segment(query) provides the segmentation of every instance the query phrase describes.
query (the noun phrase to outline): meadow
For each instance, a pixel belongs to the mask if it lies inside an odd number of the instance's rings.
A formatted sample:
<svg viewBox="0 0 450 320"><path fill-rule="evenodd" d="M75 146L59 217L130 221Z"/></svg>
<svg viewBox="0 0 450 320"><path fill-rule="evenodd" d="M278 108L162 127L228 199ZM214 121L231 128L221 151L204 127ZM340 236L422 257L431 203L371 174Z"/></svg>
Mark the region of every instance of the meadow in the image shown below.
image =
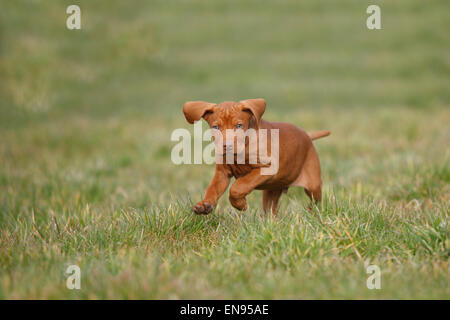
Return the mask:
<svg viewBox="0 0 450 320"><path fill-rule="evenodd" d="M157 1L46 1L3 0L0 12L0 299L223 299L449 299L450 207L450 52L448 1L283 0ZM307 210L308 200L302 189L292 188L283 197L277 218L262 212L260 191L248 195L249 210L240 213L230 206L226 193L213 213L205 217L193 214L192 205L201 199L215 168L210 165L176 165L171 162L171 132L178 127L191 129L180 109L187 100L221 101L263 97L267 100L266 120L291 122L308 131L329 129L332 136L314 142L321 159L324 187L323 205ZM66 29L66 6L78 3L82 12L82 30ZM382 30L366 29L366 7L371 4L381 5ZM65 269L72 264L81 268L81 290L67 290ZM378 265L381 271L381 289L368 290L366 265Z"/></svg>

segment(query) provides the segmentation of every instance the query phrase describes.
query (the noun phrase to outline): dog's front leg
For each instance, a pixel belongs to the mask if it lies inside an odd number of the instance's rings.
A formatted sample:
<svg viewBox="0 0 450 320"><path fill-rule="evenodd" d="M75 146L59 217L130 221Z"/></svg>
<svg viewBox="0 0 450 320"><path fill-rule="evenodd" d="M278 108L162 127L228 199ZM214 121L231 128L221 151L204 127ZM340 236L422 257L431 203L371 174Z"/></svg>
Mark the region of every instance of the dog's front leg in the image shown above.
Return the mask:
<svg viewBox="0 0 450 320"><path fill-rule="evenodd" d="M209 214L213 209L221 195L225 192L230 182L231 177L231 173L227 170L225 166L221 165L216 165L216 170L214 176L211 181L209 186L207 187L204 199L196 204L193 209L196 214Z"/></svg>
<svg viewBox="0 0 450 320"><path fill-rule="evenodd" d="M233 184L230 189L229 196L230 203L237 209L242 211L247 209L247 205L245 197L258 186L266 181L272 177L269 175L261 175L261 168L256 168L249 173L237 179Z"/></svg>

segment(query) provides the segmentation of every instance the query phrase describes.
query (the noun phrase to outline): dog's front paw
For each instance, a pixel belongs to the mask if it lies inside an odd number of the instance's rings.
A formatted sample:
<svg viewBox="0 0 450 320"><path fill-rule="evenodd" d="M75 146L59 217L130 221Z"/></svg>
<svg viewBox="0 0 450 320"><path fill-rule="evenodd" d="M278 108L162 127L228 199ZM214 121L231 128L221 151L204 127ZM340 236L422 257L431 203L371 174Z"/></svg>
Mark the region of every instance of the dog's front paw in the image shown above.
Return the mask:
<svg viewBox="0 0 450 320"><path fill-rule="evenodd" d="M238 210L243 211L247 210L247 204L245 198L230 198L230 203L231 201L232 206Z"/></svg>
<svg viewBox="0 0 450 320"><path fill-rule="evenodd" d="M201 214L205 215L210 213L213 209L213 206L209 203L204 201L200 201L193 207L193 211L197 214Z"/></svg>

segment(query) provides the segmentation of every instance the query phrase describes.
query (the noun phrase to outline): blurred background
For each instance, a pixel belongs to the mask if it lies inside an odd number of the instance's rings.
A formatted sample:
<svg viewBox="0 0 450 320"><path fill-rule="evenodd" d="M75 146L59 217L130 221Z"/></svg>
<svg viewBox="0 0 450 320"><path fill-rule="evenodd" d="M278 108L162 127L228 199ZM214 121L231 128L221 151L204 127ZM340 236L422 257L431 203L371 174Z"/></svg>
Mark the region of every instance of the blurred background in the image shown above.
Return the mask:
<svg viewBox="0 0 450 320"><path fill-rule="evenodd" d="M199 98L212 101L233 100L249 97L264 97L269 101L269 111L274 113L321 108L337 110L352 108L386 108L405 107L420 109L445 106L448 101L448 21L446 17L447 1L367 1L347 0L338 2L326 0L306 1L131 1L7 1L2 3L2 120L12 125L11 120L33 119L46 116L67 118L71 116L109 117L115 115L132 114L175 117L184 101ZM373 3L381 5L382 30L371 31L366 28L366 8ZM67 30L66 25L66 6L78 3L82 12L82 30Z"/></svg>
<svg viewBox="0 0 450 320"><path fill-rule="evenodd" d="M445 0L340 0L318 0L118 1L2 0L0 14L0 161L1 227L26 233L32 223L16 226L16 221L30 217L51 227L49 211L67 218L91 208L100 216L105 212L117 212L127 208L168 207L177 199L199 201L214 171L209 165L176 166L170 160L172 130L181 127L190 128L180 111L184 102L190 100L220 101L263 97L267 102L266 121L290 121L307 131L326 129L333 131L331 137L316 142L322 164L325 192L360 200L368 193L377 199L405 206L415 199L422 204L448 203L449 187L450 59L449 18L450 2ZM75 3L81 7L81 30L68 30L66 7ZM382 30L368 30L366 8L372 4L380 5ZM291 190L282 202L283 209L307 200L301 190ZM26 258L11 253L1 260L7 271L25 263ZM3 279L4 290L23 296L22 286L10 287L9 276ZM218 214L225 214L231 209L226 196L220 201ZM260 194L251 194L248 201L256 208L260 208ZM16 252L21 239L16 239L10 250ZM29 278L36 273L30 268Z"/></svg>

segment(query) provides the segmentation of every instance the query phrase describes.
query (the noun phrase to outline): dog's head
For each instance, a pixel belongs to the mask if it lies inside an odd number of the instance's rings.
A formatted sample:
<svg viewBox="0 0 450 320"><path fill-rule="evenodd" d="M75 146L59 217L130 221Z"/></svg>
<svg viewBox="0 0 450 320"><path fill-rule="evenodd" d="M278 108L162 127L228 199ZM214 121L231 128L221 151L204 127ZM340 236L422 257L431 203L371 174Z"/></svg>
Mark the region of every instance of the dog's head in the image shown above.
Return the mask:
<svg viewBox="0 0 450 320"><path fill-rule="evenodd" d="M266 103L264 99L249 99L237 102L228 101L218 104L201 101L190 101L185 103L183 107L183 111L187 121L191 124L203 118L209 125L213 132L220 132L222 139L224 152L231 151L232 145L237 145L236 141L241 136L249 129L258 130L261 118L266 108ZM234 154L238 150L234 148ZM215 139L216 143L219 141Z"/></svg>

